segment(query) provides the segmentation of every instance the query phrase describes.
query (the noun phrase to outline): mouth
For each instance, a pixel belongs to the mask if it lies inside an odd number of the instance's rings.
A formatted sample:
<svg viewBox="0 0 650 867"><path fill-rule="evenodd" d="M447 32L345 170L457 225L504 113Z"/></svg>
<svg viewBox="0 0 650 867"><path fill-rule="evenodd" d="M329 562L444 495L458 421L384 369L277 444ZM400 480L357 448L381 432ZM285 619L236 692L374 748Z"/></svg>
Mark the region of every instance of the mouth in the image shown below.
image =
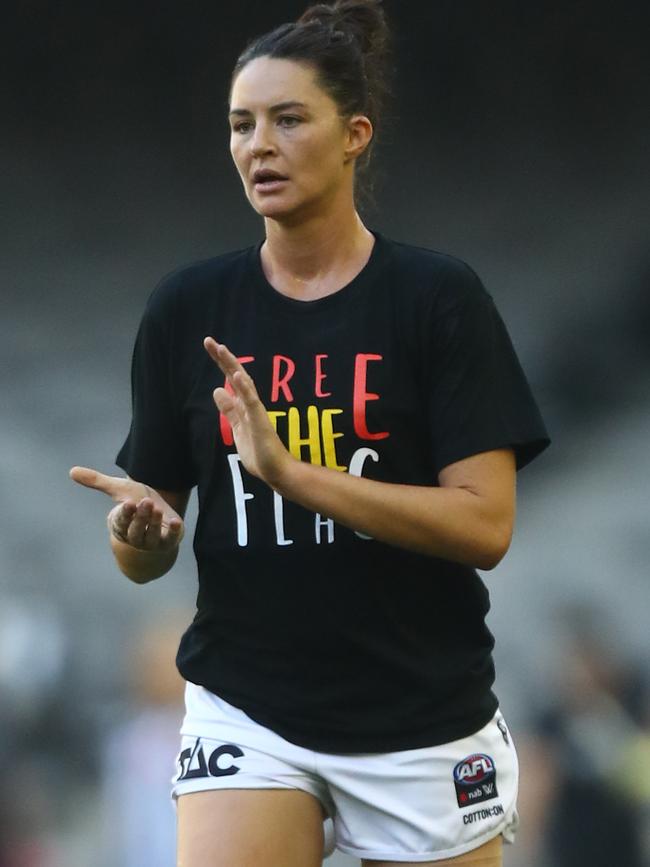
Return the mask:
<svg viewBox="0 0 650 867"><path fill-rule="evenodd" d="M273 192L280 189L288 182L288 178L272 170L261 169L256 171L253 175L253 183L254 187L257 192Z"/></svg>

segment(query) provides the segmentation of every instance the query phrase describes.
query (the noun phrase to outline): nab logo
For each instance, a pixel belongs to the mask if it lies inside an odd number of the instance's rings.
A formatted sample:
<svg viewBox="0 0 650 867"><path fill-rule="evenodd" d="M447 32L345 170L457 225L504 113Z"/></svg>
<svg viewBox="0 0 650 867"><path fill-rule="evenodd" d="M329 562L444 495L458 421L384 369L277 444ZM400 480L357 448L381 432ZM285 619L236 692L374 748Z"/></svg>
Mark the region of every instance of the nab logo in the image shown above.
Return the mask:
<svg viewBox="0 0 650 867"><path fill-rule="evenodd" d="M189 747L183 750L178 757L178 762L180 769L176 782L184 780L210 776L218 777L236 774L241 769L232 762L225 767L219 766L219 759L223 756L227 756L231 759L243 757L245 753L237 746L233 744L225 744L213 750L207 759L200 739L197 739L193 747Z"/></svg>
<svg viewBox="0 0 650 867"><path fill-rule="evenodd" d="M454 767L453 775L459 808L494 798L498 796L496 784L496 770L493 759L485 754L474 754L465 758Z"/></svg>

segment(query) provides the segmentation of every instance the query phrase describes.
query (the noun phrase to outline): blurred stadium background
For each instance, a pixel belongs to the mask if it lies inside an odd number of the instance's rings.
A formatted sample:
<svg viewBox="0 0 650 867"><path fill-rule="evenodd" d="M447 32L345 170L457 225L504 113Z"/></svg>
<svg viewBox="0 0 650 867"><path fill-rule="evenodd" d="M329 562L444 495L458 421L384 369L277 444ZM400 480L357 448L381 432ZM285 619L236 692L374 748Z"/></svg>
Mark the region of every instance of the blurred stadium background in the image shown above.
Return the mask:
<svg viewBox="0 0 650 867"><path fill-rule="evenodd" d="M243 197L228 154L225 115L227 84L233 61L248 38L302 12L303 2L176 3L102 4L25 0L4 11L0 195L2 224L0 350L2 360L0 625L0 867L173 867L173 814L166 795L181 713L179 682L173 670L174 645L193 611L195 579L189 539L173 573L146 588L132 585L115 570L104 533L105 499L68 481L68 467L88 464L109 473L130 421L129 368L134 335L145 300L160 276L182 263L247 245L259 239L262 227ZM521 750L521 840L505 856L508 867L636 866L650 863L650 711L648 445L650 434L649 65L647 4L570 1L529 3L447 0L423 4L386 1L397 39L394 101L377 157L376 207L365 210L366 223L392 237L450 252L472 263L497 301L532 384L554 441L551 449L520 476L517 535L505 561L485 578L494 603L489 622L497 638L497 691ZM353 860L336 854L330 867L351 867Z"/></svg>

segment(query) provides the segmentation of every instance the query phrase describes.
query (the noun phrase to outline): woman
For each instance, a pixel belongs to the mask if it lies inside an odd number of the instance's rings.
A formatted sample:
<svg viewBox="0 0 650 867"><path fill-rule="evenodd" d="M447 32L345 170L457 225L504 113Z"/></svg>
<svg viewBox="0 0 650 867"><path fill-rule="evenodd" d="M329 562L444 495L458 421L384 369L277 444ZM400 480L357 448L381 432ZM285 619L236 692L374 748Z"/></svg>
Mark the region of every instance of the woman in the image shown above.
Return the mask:
<svg viewBox="0 0 650 867"><path fill-rule="evenodd" d="M514 519L515 471L547 446L546 432L499 315L473 270L453 257L393 242L365 227L355 208L355 170L367 159L379 113L387 26L378 0L345 0L332 6L320 5L251 44L236 63L230 94L231 152L251 205L265 220L265 241L254 247L191 265L165 278L151 296L138 334L133 361L134 413L130 433L116 460L127 480L75 467L73 479L110 494L117 503L108 516L111 543L119 568L140 584L167 573L176 558L189 491L198 484L199 514L194 545L200 575L196 617L182 639L177 663L188 684L175 796L178 802L178 864L184 867L312 867L323 858L323 818L333 817L337 847L371 865L469 863L494 867L501 863L501 839L515 835L517 756L493 692L492 637L485 625L488 592L474 570L496 567L509 546Z"/></svg>

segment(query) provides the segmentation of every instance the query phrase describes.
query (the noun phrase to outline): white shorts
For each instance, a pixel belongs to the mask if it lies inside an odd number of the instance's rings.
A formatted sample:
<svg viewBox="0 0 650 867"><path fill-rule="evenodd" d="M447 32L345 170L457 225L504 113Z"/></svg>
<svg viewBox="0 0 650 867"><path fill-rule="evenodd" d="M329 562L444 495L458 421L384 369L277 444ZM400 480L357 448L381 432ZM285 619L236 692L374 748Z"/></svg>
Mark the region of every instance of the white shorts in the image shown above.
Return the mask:
<svg viewBox="0 0 650 867"><path fill-rule="evenodd" d="M198 685L186 684L186 713L181 729L181 747L172 793L174 799L187 793L217 789L241 788L299 789L315 795L325 810L325 858L336 848L360 859L422 862L460 856L502 833L506 841L512 843L518 823L516 800L518 784L518 760L511 737L499 710L488 724L473 735L443 745L386 753L341 755L317 752L295 745L249 718L245 713Z"/></svg>

